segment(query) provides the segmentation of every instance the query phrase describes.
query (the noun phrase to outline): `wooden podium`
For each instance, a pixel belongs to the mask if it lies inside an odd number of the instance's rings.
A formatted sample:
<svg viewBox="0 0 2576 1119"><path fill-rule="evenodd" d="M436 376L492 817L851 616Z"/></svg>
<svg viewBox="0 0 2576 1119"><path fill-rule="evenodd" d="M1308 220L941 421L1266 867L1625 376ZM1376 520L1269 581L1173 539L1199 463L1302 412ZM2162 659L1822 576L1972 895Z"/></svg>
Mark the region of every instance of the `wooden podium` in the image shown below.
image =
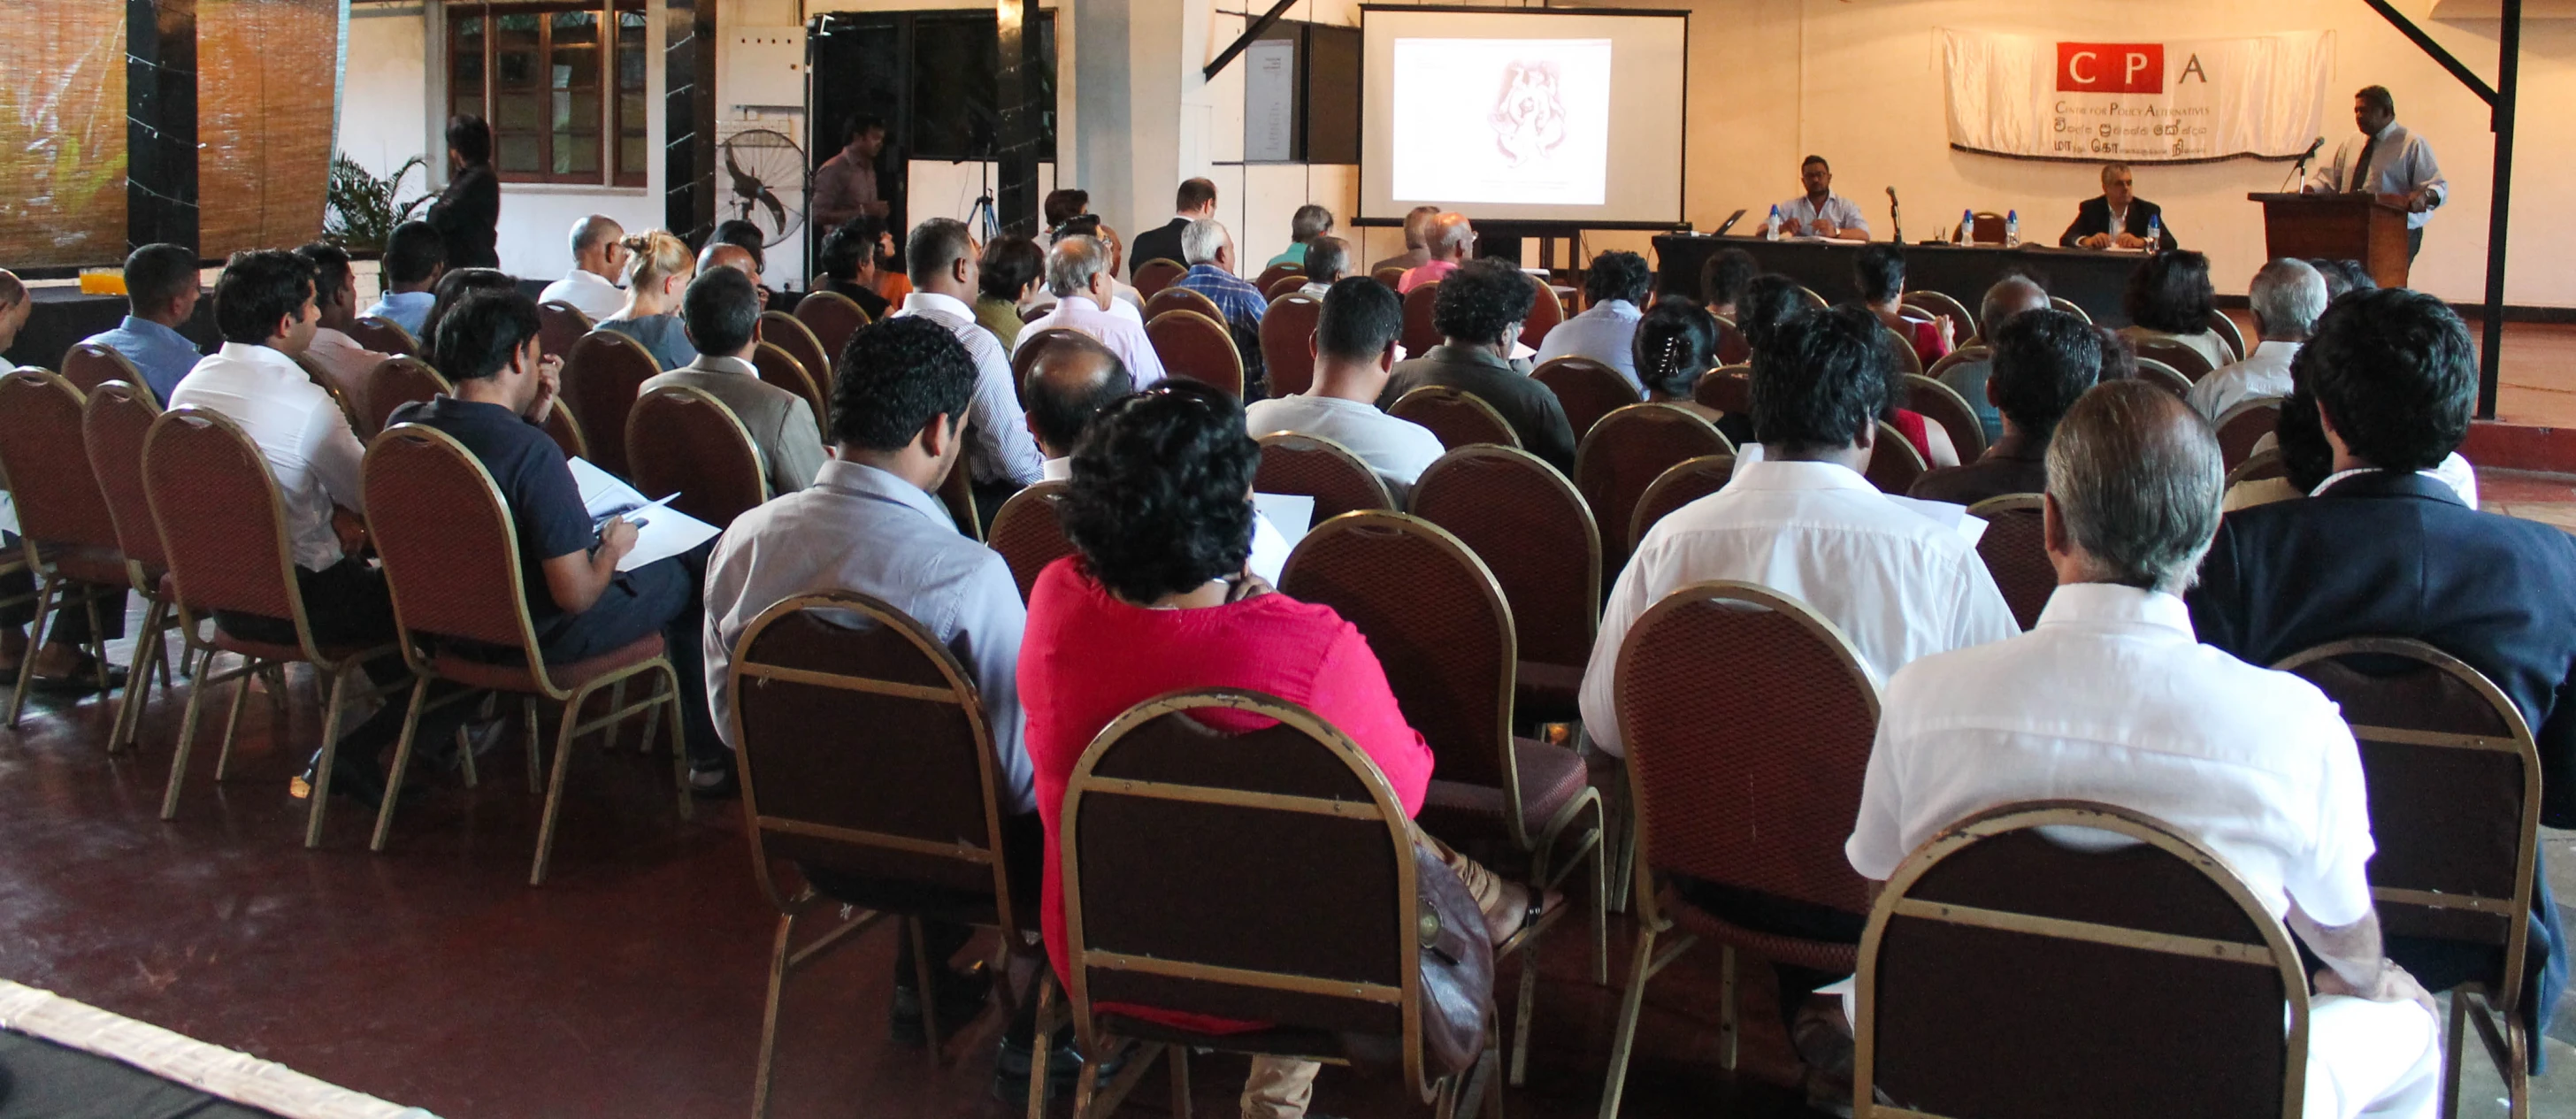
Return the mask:
<svg viewBox="0 0 2576 1119"><path fill-rule="evenodd" d="M2407 212L2364 194L2253 193L2248 198L2264 205L2268 260L2286 257L2359 260L2380 287L2406 287L2409 271Z"/></svg>

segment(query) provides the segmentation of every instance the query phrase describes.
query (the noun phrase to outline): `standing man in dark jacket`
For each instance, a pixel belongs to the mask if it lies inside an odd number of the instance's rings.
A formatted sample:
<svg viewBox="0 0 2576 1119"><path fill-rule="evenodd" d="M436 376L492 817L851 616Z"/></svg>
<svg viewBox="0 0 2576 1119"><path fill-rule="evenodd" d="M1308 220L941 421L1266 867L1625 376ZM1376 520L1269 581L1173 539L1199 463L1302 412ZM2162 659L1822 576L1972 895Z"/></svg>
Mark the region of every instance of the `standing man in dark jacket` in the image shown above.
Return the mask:
<svg viewBox="0 0 2576 1119"><path fill-rule="evenodd" d="M446 249L446 266L451 270L472 267L499 268L496 246L500 195L498 179L491 165L492 132L486 122L474 115L457 115L450 119L447 131L450 183L429 208L424 219L439 232Z"/></svg>
<svg viewBox="0 0 2576 1119"><path fill-rule="evenodd" d="M2062 247L2101 249L2137 249L2147 247L2147 235L2152 225L2159 230L2159 251L2170 251L2179 247L2169 224L2160 223L2161 210L2156 204L2134 197L2132 169L2124 163L2106 164L2100 173L2104 194L2081 203L2077 217L2059 239Z"/></svg>
<svg viewBox="0 0 2576 1119"><path fill-rule="evenodd" d="M2401 288L2353 293L2329 308L2293 366L2315 400L2336 471L2310 496L2230 513L2221 524L2188 604L2200 640L2262 667L2325 643L2356 637L2410 638L2428 643L2474 667L2510 697L2537 738L2542 781L2541 823L2576 827L2576 598L2576 538L2553 526L2473 510L2431 473L2467 434L2478 385L2474 347L2460 319L2437 298ZM2545 1030L2567 976L2566 947L2545 870L2535 865L2530 954L2521 1008L2535 1037ZM2456 941L2390 936L2387 952L2432 991L2445 990L2494 967L2492 949Z"/></svg>

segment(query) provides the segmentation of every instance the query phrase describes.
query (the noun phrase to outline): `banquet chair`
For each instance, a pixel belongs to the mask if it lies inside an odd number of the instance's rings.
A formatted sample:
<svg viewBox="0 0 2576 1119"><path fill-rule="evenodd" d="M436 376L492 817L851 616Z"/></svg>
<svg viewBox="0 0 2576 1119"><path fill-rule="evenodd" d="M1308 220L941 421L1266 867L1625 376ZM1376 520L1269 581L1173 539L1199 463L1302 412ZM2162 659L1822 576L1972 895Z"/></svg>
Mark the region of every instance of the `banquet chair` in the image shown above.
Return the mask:
<svg viewBox="0 0 2576 1119"><path fill-rule="evenodd" d="M1877 424L1877 435L1872 448L1872 455L1864 474L1882 493L1904 496L1929 467L1922 453L1890 423L1883 420Z"/></svg>
<svg viewBox="0 0 2576 1119"><path fill-rule="evenodd" d="M1624 529L1630 524L1638 501L1649 485L1675 464L1706 455L1734 453L1734 446L1706 418L1681 407L1659 403L1642 403L1619 409L1602 418L1577 446L1575 482L1592 509L1596 525L1604 526L1605 575L1613 579L1628 559L1629 545Z"/></svg>
<svg viewBox="0 0 2576 1119"><path fill-rule="evenodd" d="M1750 365L1728 365L1715 368L1702 375L1693 385L1693 402L1729 415L1751 415Z"/></svg>
<svg viewBox="0 0 2576 1119"><path fill-rule="evenodd" d="M1276 263L1268 266L1251 281L1255 287L1266 292L1274 285L1288 278L1294 277L1303 280L1304 271L1302 266L1284 263Z"/></svg>
<svg viewBox="0 0 2576 1119"><path fill-rule="evenodd" d="M1003 952L993 971L1005 973L1009 952L1037 928L1039 869L1035 859L1018 866L1005 853L1039 842L1034 834L1015 846L1009 838L1015 827L1036 828L1035 819L1008 815L1009 791L977 687L955 656L917 621L879 599L838 589L789 597L761 612L736 638L726 680L745 822L753 850L755 880L780 917L772 951L755 1081L754 1114L765 1117L770 1109L782 996L788 980L869 928L897 919L921 945L925 919L996 928ZM934 991L932 953L915 952L918 990ZM924 998L925 1037L945 1038L935 998ZM1034 1052L1042 1081L1048 1033L1039 1031ZM820 923L825 931L798 944L798 931ZM800 883L783 875L784 864L794 864ZM995 983L1007 1005L1009 983Z"/></svg>
<svg viewBox="0 0 2576 1119"><path fill-rule="evenodd" d="M632 468L625 440L628 418L644 383L664 371L651 353L631 337L615 331L596 330L576 342L561 368L559 407L568 408L578 422L592 452L590 462L621 478L631 477Z"/></svg>
<svg viewBox="0 0 2576 1119"><path fill-rule="evenodd" d="M108 743L110 754L134 745L139 730L140 714L150 695L153 668L158 670L165 690L170 683L166 660L166 632L180 624L163 582L169 563L151 509L143 471L143 454L149 431L161 412L147 387L111 380L89 393L83 409L82 433L90 464L113 523L132 589L147 603L132 659L128 689L121 701Z"/></svg>
<svg viewBox="0 0 2576 1119"><path fill-rule="evenodd" d="M92 637L88 651L101 698L111 691L100 606L119 603L132 578L107 501L102 493L84 444L83 418L86 396L62 376L33 367L0 374L0 476L7 477L18 523L20 562L36 579L35 611L28 630L29 654L21 658L8 707L7 727L16 729L34 676L35 651L63 611L76 605L86 612Z"/></svg>
<svg viewBox="0 0 2576 1119"><path fill-rule="evenodd" d="M1322 437L1282 431L1257 436L1261 456L1254 482L1256 493L1302 495L1314 497L1313 525L1344 513L1363 510L1391 511L1398 508L1386 484L1364 461L1340 444ZM1293 540L1305 526L1279 526Z"/></svg>
<svg viewBox="0 0 2576 1119"><path fill-rule="evenodd" d="M628 416L625 440L634 461L634 487L650 500L676 494L669 507L722 530L742 514L768 501L770 494L762 452L740 420L721 400L701 389L685 385L665 385L642 392Z"/></svg>
<svg viewBox="0 0 2576 1119"><path fill-rule="evenodd" d="M796 360L828 405L832 382L834 354L827 350L811 328L794 316L783 311L763 311L760 320L759 336L763 342L780 347ZM818 423L826 418L822 412L817 412Z"/></svg>
<svg viewBox="0 0 2576 1119"><path fill-rule="evenodd" d="M1057 507L1069 483L1053 480L1035 483L1010 496L999 509L990 525L988 544L1004 558L1025 604L1040 573L1048 564L1076 552L1060 525Z"/></svg>
<svg viewBox="0 0 2576 1119"><path fill-rule="evenodd" d="M1149 299L1170 287L1187 272L1187 266L1164 257L1141 262L1133 271L1132 284L1143 298Z"/></svg>
<svg viewBox="0 0 2576 1119"><path fill-rule="evenodd" d="M353 434L366 440L385 427L392 413L407 403L426 402L437 396L454 393L453 385L425 361L406 355L395 355L377 364L367 375L359 413L363 426L353 427Z"/></svg>
<svg viewBox="0 0 2576 1119"><path fill-rule="evenodd" d="M1964 397L1945 383L1920 374L1907 374L1902 379L1900 406L1921 414L1930 422L1939 426L1949 437L1961 463L1975 462L1984 452L1987 446L1983 424Z"/></svg>
<svg viewBox="0 0 2576 1119"><path fill-rule="evenodd" d="M1937 291L1916 289L1906 291L1899 300L1902 306L1919 310L1951 322L1954 338L1962 345L1977 337L1978 326L1969 308L1950 295Z"/></svg>
<svg viewBox="0 0 2576 1119"><path fill-rule="evenodd" d="M1142 307L1142 313L1148 324L1165 313L1175 310L1186 310L1195 312L1211 321L1221 324L1227 322L1224 313L1209 297L1193 289L1175 285L1168 286L1146 298Z"/></svg>
<svg viewBox="0 0 2576 1119"><path fill-rule="evenodd" d="M1517 433L1493 406L1470 391L1446 385L1425 385L1406 392L1387 409L1388 414L1430 430L1448 451L1474 445L1495 445L1518 449L1521 445Z"/></svg>
<svg viewBox="0 0 2576 1119"><path fill-rule="evenodd" d="M2473 947L2480 961L2478 973L2451 990L2442 1115L2458 1115L2464 1043L2474 1032L2504 1084L2509 1115L2522 1119L2531 1115L2530 1066L2535 1045L2523 1008L2536 994L2547 951L2531 944L2543 777L2534 736L2515 703L2474 667L2422 641L2365 636L2303 650L2273 666L2313 683L2339 707L2360 748L2375 853L2367 868L2383 933L2393 941L2462 943Z"/></svg>
<svg viewBox="0 0 2576 1119"><path fill-rule="evenodd" d="M1312 385L1314 357L1311 346L1322 308L1319 300L1292 290L1272 299L1261 322L1260 337L1269 397L1276 398L1305 393Z"/></svg>
<svg viewBox="0 0 2576 1119"><path fill-rule="evenodd" d="M1530 276L1529 280L1536 289L1532 306L1523 322L1518 341L1534 350L1541 346L1546 336L1566 319L1565 305L1552 284L1542 277Z"/></svg>
<svg viewBox="0 0 2576 1119"><path fill-rule="evenodd" d="M2093 324L2092 316L2079 305L2061 296L2050 296L2050 304L2052 309L2073 315L2088 325Z"/></svg>
<svg viewBox="0 0 2576 1119"><path fill-rule="evenodd" d="M1071 1011L1086 1060L1072 1113L1078 1119L1112 1114L1158 1056L1172 1065L1172 1114L1190 1115L1188 1063L1192 1048L1350 1064L1349 1052L1394 1053L1407 1090L1445 1119L1475 1114L1500 1100L1492 1033L1479 1053L1457 1064L1440 1059L1424 1034L1419 958L1427 938L1473 957L1483 953L1481 929L1462 937L1421 924L1418 873L1450 873L1419 853L1400 804L1373 762L1344 733L1302 708L1259 693L1201 690L1172 693L1132 707L1092 740L1069 777L1060 839ZM1121 1011L1121 1004L1269 1024L1253 1032L1202 1033ZM1103 1084L1102 1059L1132 1047L1122 1070ZM1212 724L1259 727L1233 734Z"/></svg>
<svg viewBox="0 0 2576 1119"><path fill-rule="evenodd" d="M561 358L568 354L572 346L578 339L592 330L594 325L586 313L567 302L556 300L540 304L538 309L540 325L539 340L543 355Z"/></svg>
<svg viewBox="0 0 2576 1119"><path fill-rule="evenodd" d="M1731 454L1711 454L1692 458L1676 464L1657 477L1639 497L1628 527L1628 547L1631 554L1639 547L1648 531L1664 517L1700 498L1716 493L1731 480L1736 458Z"/></svg>
<svg viewBox="0 0 2576 1119"><path fill-rule="evenodd" d="M1433 312L1440 282L1434 281L1419 286L1402 296L1402 311L1400 343L1408 358L1421 358L1444 342L1444 336L1435 323Z"/></svg>
<svg viewBox="0 0 2576 1119"><path fill-rule="evenodd" d="M1643 614L1620 645L1613 682L1630 793L1636 936L1599 1114L1616 1119L1648 982L1704 937L1721 945L1719 1061L1732 1070L1738 1056L1738 952L1840 974L1854 966L1856 945L1754 931L1693 904L1657 877L1680 873L1707 884L1782 898L1860 921L1868 911L1868 885L1850 866L1843 849L1859 807L1862 781L1879 715L1879 687L1840 628L1796 600L1748 583L1712 580L1675 589ZM1711 682L1712 665L1726 667L1725 679Z"/></svg>
<svg viewBox="0 0 2576 1119"><path fill-rule="evenodd" d="M851 335L871 322L870 317L853 299L834 291L818 290L808 292L797 304L791 316L808 329L829 360L837 361Z"/></svg>
<svg viewBox="0 0 2576 1119"><path fill-rule="evenodd" d="M235 685L214 779L224 780L249 678L268 667L303 662L330 681L313 780L309 787L304 846L319 846L345 712L403 690L412 682L407 677L378 686L365 673L365 662L394 656L393 644L325 644L316 639L297 575L284 498L258 445L227 416L207 409L182 407L161 415L148 430L140 463L151 515L168 560L168 594L179 614L183 638L195 644L202 620L213 618L212 636L200 647L207 664L191 690L161 804L161 819L175 820L203 702L227 679ZM282 642L241 635L225 615L252 615L290 625L294 640ZM216 652L235 653L243 662L228 674L211 671Z"/></svg>
<svg viewBox="0 0 2576 1119"><path fill-rule="evenodd" d="M2207 322L2207 329L2218 337L2232 356L2232 360L2241 361L2245 359L2248 349L2241 329L2235 321L2223 311L2212 309Z"/></svg>
<svg viewBox="0 0 2576 1119"><path fill-rule="evenodd" d="M1150 320L1145 329L1156 356L1168 375L1200 382L1241 398L1246 383L1242 357L1223 321L1187 308L1165 310ZM1165 292L1188 292L1176 287Z"/></svg>
<svg viewBox="0 0 2576 1119"><path fill-rule="evenodd" d="M2231 470L2252 457L2255 445L2265 436L2274 433L2285 401L2280 397L2258 397L2240 401L2217 418L2214 425L2224 465Z"/></svg>
<svg viewBox="0 0 2576 1119"><path fill-rule="evenodd" d="M2178 397L2187 397L2193 383L2192 379L2171 365L2143 354L2136 359L2137 378L2151 382L2173 393Z"/></svg>
<svg viewBox="0 0 2576 1119"><path fill-rule="evenodd" d="M1477 444L1448 452L1424 470L1414 485L1408 512L1449 532L1469 548L1495 576L1512 614L1517 647L1515 712L1521 724L1577 721L1580 684L1596 632L1602 592L1601 543L1589 507L1562 473L1527 452L1503 446Z"/></svg>
<svg viewBox="0 0 2576 1119"><path fill-rule="evenodd" d="M1282 572L1279 590L1300 601L1327 605L1358 628L1379 660L1406 720L1432 748L1436 769L1418 821L1422 828L1501 875L1524 883L1534 896L1563 885L1576 869L1589 869L1594 982L1607 985L1606 870L1602 803L1581 756L1568 748L1513 735L1517 643L1511 611L1492 572L1459 539L1420 517L1360 511L1317 525L1295 548ZM1495 950L1497 958L1524 951L1509 1078L1519 1084L1525 1069L1542 937L1574 906L1570 902L1527 925Z"/></svg>
<svg viewBox="0 0 2576 1119"><path fill-rule="evenodd" d="M347 333L363 348L378 353L416 357L423 356L423 347L406 328L392 320L380 317L366 316L355 319Z"/></svg>
<svg viewBox="0 0 2576 1119"><path fill-rule="evenodd" d="M507 503L478 459L450 435L423 425L401 423L372 441L363 467L363 487L397 622L400 647L415 679L370 849L384 851L432 681L448 681L465 689L436 702L459 702L485 690L521 696L532 787L539 771L539 699L561 705L553 763L532 860L530 885L541 885L546 877L575 738L641 713L647 748L667 708L679 816L693 817L676 679L658 631L617 650L577 662L546 663L525 598L518 534ZM651 678L651 692L633 703L610 703L608 712L584 721L584 704L595 691L621 685L638 676ZM504 661L465 656L459 646L503 650Z"/></svg>
<svg viewBox="0 0 2576 1119"><path fill-rule="evenodd" d="M2057 572L2044 547L2043 497L2038 494L2007 494L1984 499L1969 507L1968 513L1987 522L1975 548L2022 630L2032 630L2057 586Z"/></svg>
<svg viewBox="0 0 2576 1119"><path fill-rule="evenodd" d="M1859 1114L2154 1119L2177 1116L2297 1117L2303 1114L2310 1004L2301 955L2281 922L2218 854L2153 817L2097 802L2053 801L1999 805L1951 825L1905 859L1875 902L1858 958L1854 1096ZM2064 842L2069 831L2114 840L2113 844Z"/></svg>
<svg viewBox="0 0 2576 1119"><path fill-rule="evenodd" d="M83 342L71 347L63 354L61 376L75 388L86 394L111 381L121 381L150 390L147 382L124 355L110 347Z"/></svg>
<svg viewBox="0 0 2576 1119"><path fill-rule="evenodd" d="M1603 417L1620 408L1642 402L1639 391L1609 365L1587 358L1566 355L1542 363L1530 373L1532 378L1545 385L1555 394L1567 417L1574 436L1579 441Z"/></svg>
<svg viewBox="0 0 2576 1119"><path fill-rule="evenodd" d="M2176 340L2160 337L2131 336L2140 361L2153 360L2171 368L2187 380L2195 383L2213 371L2213 366L2209 358L2199 350Z"/></svg>
<svg viewBox="0 0 2576 1119"><path fill-rule="evenodd" d="M828 398L821 384L816 380L807 366L785 347L769 342L758 342L755 347L753 362L757 375L763 382L787 391L806 403L820 431L825 427L828 413Z"/></svg>

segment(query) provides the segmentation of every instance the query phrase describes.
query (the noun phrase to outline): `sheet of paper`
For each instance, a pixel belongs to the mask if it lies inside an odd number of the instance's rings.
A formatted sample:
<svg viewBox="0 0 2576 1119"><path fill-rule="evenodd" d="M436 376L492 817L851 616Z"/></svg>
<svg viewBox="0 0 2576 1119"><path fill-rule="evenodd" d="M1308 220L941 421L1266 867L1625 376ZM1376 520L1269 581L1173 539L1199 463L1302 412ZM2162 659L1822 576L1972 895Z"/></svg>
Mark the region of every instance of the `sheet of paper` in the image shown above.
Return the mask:
<svg viewBox="0 0 2576 1119"><path fill-rule="evenodd" d="M14 533L18 531L19 526L14 507L14 498L12 494L0 491L0 530Z"/></svg>
<svg viewBox="0 0 2576 1119"><path fill-rule="evenodd" d="M1281 579L1285 564L1293 549L1293 544L1266 516L1256 513L1252 551L1246 563L1256 575L1276 586Z"/></svg>
<svg viewBox="0 0 2576 1119"><path fill-rule="evenodd" d="M1310 495L1254 494L1256 510L1252 551L1247 563L1255 573L1275 586L1295 545L1311 528L1314 500Z"/></svg>
<svg viewBox="0 0 2576 1119"><path fill-rule="evenodd" d="M1951 529L1972 547L1980 540L1987 524L1983 519L1970 515L1965 506L1952 503L1927 500L1890 494L1886 496L1888 500Z"/></svg>
<svg viewBox="0 0 2576 1119"><path fill-rule="evenodd" d="M637 526L637 544L618 564L619 571L632 571L646 564L683 553L716 536L721 530L715 526L663 505L652 505L630 514L627 519Z"/></svg>
<svg viewBox="0 0 2576 1119"><path fill-rule="evenodd" d="M575 480L586 510L595 523L611 515L647 505L647 499L629 484L582 458L569 458L567 464Z"/></svg>

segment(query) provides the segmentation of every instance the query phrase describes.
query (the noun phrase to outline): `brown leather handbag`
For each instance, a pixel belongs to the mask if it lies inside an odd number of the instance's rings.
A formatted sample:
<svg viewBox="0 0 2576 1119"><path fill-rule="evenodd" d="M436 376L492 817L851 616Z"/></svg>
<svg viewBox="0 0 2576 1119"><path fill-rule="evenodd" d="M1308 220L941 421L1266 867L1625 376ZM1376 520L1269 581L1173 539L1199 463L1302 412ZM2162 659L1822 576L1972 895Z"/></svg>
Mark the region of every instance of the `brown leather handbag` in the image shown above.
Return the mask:
<svg viewBox="0 0 2576 1119"><path fill-rule="evenodd" d="M1413 847L1417 878L1417 931L1420 938L1419 969L1420 1023L1427 1050L1439 1069L1451 1074L1464 1074L1487 1050L1496 1015L1493 998L1494 960L1481 912L1464 884L1430 846L1417 839Z"/></svg>

